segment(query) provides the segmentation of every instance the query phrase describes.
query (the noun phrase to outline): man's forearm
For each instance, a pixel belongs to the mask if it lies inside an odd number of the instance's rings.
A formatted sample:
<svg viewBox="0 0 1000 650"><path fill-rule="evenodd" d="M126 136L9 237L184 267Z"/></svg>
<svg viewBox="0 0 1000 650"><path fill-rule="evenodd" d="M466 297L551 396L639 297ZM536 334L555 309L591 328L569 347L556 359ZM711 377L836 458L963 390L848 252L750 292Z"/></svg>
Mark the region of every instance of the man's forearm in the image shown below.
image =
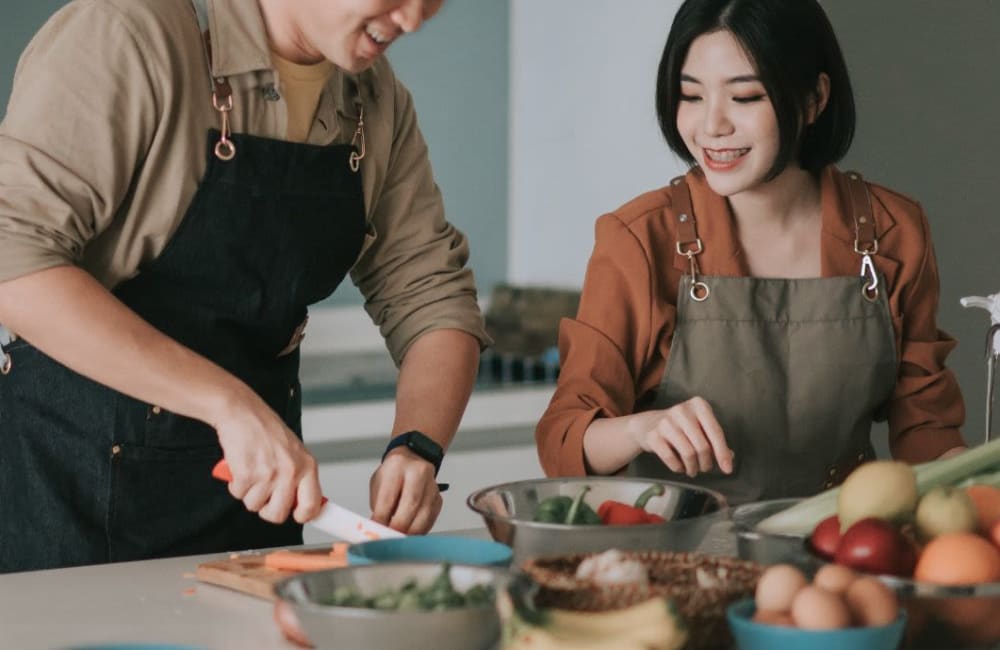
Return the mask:
<svg viewBox="0 0 1000 650"><path fill-rule="evenodd" d="M442 329L428 332L417 339L408 350L401 365L396 396L396 413L392 432L393 436L412 430L419 430L447 449L459 425L473 387L478 369L479 344L476 338L461 330Z"/></svg>
<svg viewBox="0 0 1000 650"><path fill-rule="evenodd" d="M117 299L86 272L73 266L62 266L41 271L0 284L0 322L49 356L82 375L142 401L158 405L176 413L200 419L214 425L213 416L230 397L251 390L240 381L213 363L171 339L147 323Z"/></svg>

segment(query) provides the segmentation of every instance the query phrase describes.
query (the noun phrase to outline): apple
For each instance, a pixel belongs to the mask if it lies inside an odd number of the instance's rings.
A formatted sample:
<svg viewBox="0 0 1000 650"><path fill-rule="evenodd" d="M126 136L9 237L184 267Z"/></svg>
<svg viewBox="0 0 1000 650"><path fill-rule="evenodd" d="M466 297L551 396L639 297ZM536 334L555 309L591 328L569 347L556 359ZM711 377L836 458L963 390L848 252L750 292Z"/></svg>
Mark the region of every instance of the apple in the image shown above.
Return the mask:
<svg viewBox="0 0 1000 650"><path fill-rule="evenodd" d="M815 528L810 537L810 543L811 547L816 554L827 560L833 560L841 539L840 525L839 516L833 515L821 521Z"/></svg>
<svg viewBox="0 0 1000 650"><path fill-rule="evenodd" d="M917 553L913 543L889 522L872 517L860 520L847 529L842 535L834 557L836 563L863 572L875 574L886 574L906 577L911 576L916 563Z"/></svg>

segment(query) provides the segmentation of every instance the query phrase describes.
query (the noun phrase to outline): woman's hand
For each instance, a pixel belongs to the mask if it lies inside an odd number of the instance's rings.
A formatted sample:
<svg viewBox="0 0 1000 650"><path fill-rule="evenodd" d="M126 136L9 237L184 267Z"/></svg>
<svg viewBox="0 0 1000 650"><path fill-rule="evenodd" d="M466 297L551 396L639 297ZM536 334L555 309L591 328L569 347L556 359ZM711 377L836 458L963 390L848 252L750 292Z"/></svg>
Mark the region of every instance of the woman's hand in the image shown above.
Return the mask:
<svg viewBox="0 0 1000 650"><path fill-rule="evenodd" d="M233 478L229 485L230 494L242 501L249 511L258 513L261 518L272 523L284 523L292 511L297 522L304 523L315 517L320 511L322 495L318 479L317 463L297 437L273 411L255 394L248 389L240 398L231 402L211 424L215 427Z"/></svg>
<svg viewBox="0 0 1000 650"><path fill-rule="evenodd" d="M733 453L726 441L725 436L708 402L700 397L695 397L667 409L644 413L646 417L638 421L633 433L633 438L642 451L656 454L671 471L694 477L700 472L706 472L712 469L714 460L722 471L728 474L733 471Z"/></svg>
<svg viewBox="0 0 1000 650"><path fill-rule="evenodd" d="M373 520L406 534L424 534L430 530L441 511L443 499L437 485L433 465L406 448L400 447L390 452L372 476L370 483L370 500Z"/></svg>

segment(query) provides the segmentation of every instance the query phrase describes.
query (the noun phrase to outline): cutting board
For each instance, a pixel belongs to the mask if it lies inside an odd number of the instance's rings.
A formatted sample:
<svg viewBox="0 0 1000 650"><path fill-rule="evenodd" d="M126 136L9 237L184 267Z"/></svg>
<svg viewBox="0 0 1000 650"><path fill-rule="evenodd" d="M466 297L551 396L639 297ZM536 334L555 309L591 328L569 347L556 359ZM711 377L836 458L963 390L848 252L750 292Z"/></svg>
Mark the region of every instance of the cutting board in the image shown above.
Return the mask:
<svg viewBox="0 0 1000 650"><path fill-rule="evenodd" d="M231 589L269 600L275 600L273 588L275 584L297 573L292 571L277 570L264 566L265 552L234 554L226 559L207 562L198 565L194 575L199 581ZM331 549L328 547L299 551L305 553L328 557Z"/></svg>

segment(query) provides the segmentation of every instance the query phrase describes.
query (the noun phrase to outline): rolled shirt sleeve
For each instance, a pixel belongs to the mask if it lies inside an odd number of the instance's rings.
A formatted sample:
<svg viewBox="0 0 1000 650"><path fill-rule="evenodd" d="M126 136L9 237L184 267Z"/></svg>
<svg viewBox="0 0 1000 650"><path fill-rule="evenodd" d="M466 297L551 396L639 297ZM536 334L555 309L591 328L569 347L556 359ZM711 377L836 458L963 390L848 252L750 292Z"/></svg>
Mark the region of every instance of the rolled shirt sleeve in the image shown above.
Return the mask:
<svg viewBox="0 0 1000 650"><path fill-rule="evenodd" d="M653 349L652 338L651 281L648 259L639 241L615 215L605 215L597 221L595 246L587 268L577 319L563 319L560 325L559 342L561 365L557 387L548 407L536 428L535 437L542 468L548 476L586 475L587 471L583 448L584 433L596 418L628 415L634 412L638 395L646 389L637 378L643 375Z"/></svg>
<svg viewBox="0 0 1000 650"><path fill-rule="evenodd" d="M445 219L442 197L433 177L426 144L420 132L410 93L394 78L393 87L395 121L386 179L373 207L371 222L375 240L351 272L352 279L365 297L365 309L378 327L395 362L400 364L410 345L422 334L437 329L459 329L477 338L483 348L491 342L484 328L472 272L468 267L469 245L464 235Z"/></svg>
<svg viewBox="0 0 1000 650"><path fill-rule="evenodd" d="M913 463L925 462L934 459L947 450L965 443L959 430L965 419L964 403L956 376L945 364L946 357L957 343L936 325L939 296L939 278L933 246L926 217L921 213L923 232L923 253L911 286L900 295L901 322L898 326L900 341L900 365L897 383L888 408L890 447L893 457Z"/></svg>
<svg viewBox="0 0 1000 650"><path fill-rule="evenodd" d="M6 116L0 127L0 261L0 282L56 266L79 263L89 242L108 227L129 190L135 168L155 130L157 93L149 75L149 64L127 21L108 3L78 2L68 5L48 21L26 49L18 65Z"/></svg>

